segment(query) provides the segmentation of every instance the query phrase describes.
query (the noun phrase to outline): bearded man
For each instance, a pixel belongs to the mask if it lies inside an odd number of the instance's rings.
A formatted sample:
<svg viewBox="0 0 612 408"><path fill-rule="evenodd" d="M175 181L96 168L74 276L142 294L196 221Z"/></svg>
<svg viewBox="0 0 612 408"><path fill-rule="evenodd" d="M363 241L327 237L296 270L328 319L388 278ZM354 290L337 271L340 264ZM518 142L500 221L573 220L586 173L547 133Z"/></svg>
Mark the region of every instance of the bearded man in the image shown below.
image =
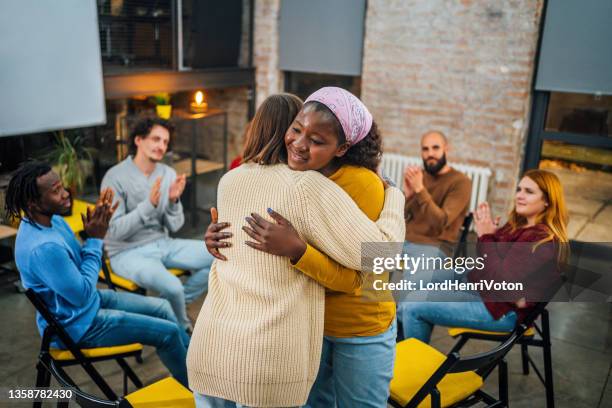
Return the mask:
<svg viewBox="0 0 612 408"><path fill-rule="evenodd" d="M468 210L471 192L471 181L467 176L448 165L446 158L449 146L446 136L441 131L429 131L421 137L421 155L423 162L423 168L416 166L408 166L404 172L404 190L406 197L405 213L406 231L406 253L419 252L411 250L412 245L423 245L441 250L440 255L448 254L452 250L464 218Z"/></svg>

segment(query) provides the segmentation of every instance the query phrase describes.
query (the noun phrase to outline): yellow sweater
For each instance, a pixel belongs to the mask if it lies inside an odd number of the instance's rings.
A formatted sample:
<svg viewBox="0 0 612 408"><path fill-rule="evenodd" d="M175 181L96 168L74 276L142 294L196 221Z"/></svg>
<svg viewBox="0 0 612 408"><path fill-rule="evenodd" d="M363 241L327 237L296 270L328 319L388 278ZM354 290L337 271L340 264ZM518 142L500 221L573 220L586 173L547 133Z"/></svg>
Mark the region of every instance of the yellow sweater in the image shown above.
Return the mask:
<svg viewBox="0 0 612 408"><path fill-rule="evenodd" d="M309 244L305 253L294 266L326 287L324 335L338 337L373 336L385 332L395 316L396 308L391 295L366 291L362 293L362 286L371 288L372 284L364 284L363 280L373 278L373 274L365 274L343 266ZM384 187L379 177L373 172L364 168L345 165L329 178L346 191L364 213L372 220L378 219L383 207L385 195ZM388 280L388 273L376 277L376 279ZM391 301L384 302L385 297Z"/></svg>
<svg viewBox="0 0 612 408"><path fill-rule="evenodd" d="M302 237L338 262L354 269L360 269L362 242L403 241L405 230L403 219L404 196L397 188L386 190L385 204L377 222L372 222L340 187L317 172L293 172L285 165L265 166L246 164L228 173L221 179L218 189L219 222L231 222L230 230L234 235L234 246L223 250L229 261L214 263L210 273L208 294L198 317L188 352L187 363L190 387L195 391L257 407L303 406L317 374L322 344L324 311L324 288L313 280L293 267L288 259L264 253L248 247L242 243L250 238L240 229L245 223L244 218L254 211L266 217L266 208L272 208L287 218Z"/></svg>

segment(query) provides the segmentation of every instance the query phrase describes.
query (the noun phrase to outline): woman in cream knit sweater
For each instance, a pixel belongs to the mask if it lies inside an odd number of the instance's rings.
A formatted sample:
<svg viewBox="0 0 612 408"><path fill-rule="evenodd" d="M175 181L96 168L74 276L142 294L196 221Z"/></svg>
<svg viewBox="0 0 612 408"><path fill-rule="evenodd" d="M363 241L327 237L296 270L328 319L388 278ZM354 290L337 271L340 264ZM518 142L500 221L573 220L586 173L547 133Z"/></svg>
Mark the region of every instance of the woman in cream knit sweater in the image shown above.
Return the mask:
<svg viewBox="0 0 612 408"><path fill-rule="evenodd" d="M405 198L397 188L386 189L385 203L377 223L370 221L342 189L321 174L312 171L296 172L287 168L283 134L301 107L301 101L289 95L274 95L266 100L258 110L252 124L243 165L223 176L218 189L219 221L230 223L229 232L233 233L235 245L224 250L229 261L213 264L210 275L209 292L198 318L189 349L187 362L190 387L196 392L256 407L283 407L304 405L317 373L323 336L324 288L292 267L288 259L261 252L242 244L250 238L240 228L250 211L265 213L267 208L273 208L287 218L304 239L339 262L354 269L361 269L361 242L402 241L404 236L403 207Z"/></svg>

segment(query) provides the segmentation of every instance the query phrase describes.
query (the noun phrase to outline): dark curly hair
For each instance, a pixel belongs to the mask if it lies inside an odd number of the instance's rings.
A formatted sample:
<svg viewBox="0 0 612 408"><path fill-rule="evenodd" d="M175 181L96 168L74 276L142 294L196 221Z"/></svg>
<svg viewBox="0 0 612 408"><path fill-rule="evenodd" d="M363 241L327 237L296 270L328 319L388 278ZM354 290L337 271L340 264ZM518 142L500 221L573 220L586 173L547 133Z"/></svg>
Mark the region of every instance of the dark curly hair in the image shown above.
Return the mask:
<svg viewBox="0 0 612 408"><path fill-rule="evenodd" d="M137 151L137 147L135 143L135 138L138 136L145 138L149 135L153 127L157 125L162 127L169 131L170 136L170 140L168 146L168 150L171 150L171 145L173 138L173 134L175 129L173 125L167 120L157 117L146 117L139 120L133 127L132 131L130 135L129 146L129 152L131 155L135 155Z"/></svg>
<svg viewBox="0 0 612 408"><path fill-rule="evenodd" d="M342 165L350 165L364 167L375 172L377 172L382 156L382 138L378 130L377 124L373 122L370 131L361 141L354 145L352 145L342 157L336 158L336 162ZM309 101L304 105L304 109L309 108L316 112L320 112L324 115L326 119L332 123L338 136L338 146L347 142L345 134L339 121L332 111L325 105L317 101Z"/></svg>
<svg viewBox="0 0 612 408"><path fill-rule="evenodd" d="M13 220L22 219L22 212L26 217L31 218L32 216L29 209L31 203L39 200L41 196L37 183L38 178L48 173L52 170L48 164L36 161L29 161L24 163L21 167L14 172L11 178L6 192L5 205L6 212L9 218Z"/></svg>

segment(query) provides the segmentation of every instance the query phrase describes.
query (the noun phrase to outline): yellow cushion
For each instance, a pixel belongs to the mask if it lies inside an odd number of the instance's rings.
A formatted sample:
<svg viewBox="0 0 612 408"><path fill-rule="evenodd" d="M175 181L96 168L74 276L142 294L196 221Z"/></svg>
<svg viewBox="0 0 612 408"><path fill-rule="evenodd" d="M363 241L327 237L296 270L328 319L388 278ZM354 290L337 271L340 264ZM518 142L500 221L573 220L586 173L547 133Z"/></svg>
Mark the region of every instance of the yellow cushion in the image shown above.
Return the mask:
<svg viewBox="0 0 612 408"><path fill-rule="evenodd" d="M137 284L130 280L122 277L114 273L110 265L110 261L106 258L106 264L108 268L111 280L113 284L125 290L133 292L137 291L140 288ZM171 268L170 267L169 272L178 277L179 277L186 273L186 271L181 269ZM106 278L102 269L99 273L99 278L105 280Z"/></svg>
<svg viewBox="0 0 612 408"><path fill-rule="evenodd" d="M169 268L168 271L175 276L179 277L185 274L188 271L186 271L182 269L173 268Z"/></svg>
<svg viewBox="0 0 612 408"><path fill-rule="evenodd" d="M72 206L72 215L63 218L68 224L73 232L77 234L84 229L81 217L81 214L86 214L87 208L88 207L94 208L94 205L81 200L75 199Z"/></svg>
<svg viewBox="0 0 612 408"><path fill-rule="evenodd" d="M397 343L394 376L390 384L391 398L402 405L407 404L422 386L445 360L446 356L430 346L416 339L412 338ZM474 372L470 372L448 374L437 384L441 395L441 407L447 407L465 399L471 395L483 385L483 379ZM431 404L431 397L427 396L417 407L422 408L429 408Z"/></svg>
<svg viewBox="0 0 612 408"><path fill-rule="evenodd" d="M113 284L125 290L133 292L137 291L140 287L132 281L131 281L113 273L114 272L110 271L110 278ZM105 276L102 270L98 273L100 278L106 280Z"/></svg>
<svg viewBox="0 0 612 408"><path fill-rule="evenodd" d="M448 328L448 334L453 337L456 337L465 333L471 333L488 335L501 336L499 337L507 336L510 332L501 332L487 331L465 328ZM529 327L523 336L529 337L533 337L535 334L535 330L533 327Z"/></svg>
<svg viewBox="0 0 612 408"><path fill-rule="evenodd" d="M125 399L135 408L145 407L149 408L154 407L191 408L195 408L195 401L192 393L173 378L168 377L155 383L140 389L126 396Z"/></svg>
<svg viewBox="0 0 612 408"><path fill-rule="evenodd" d="M96 348L80 349L85 357L93 358L117 355L137 351L141 351L143 348L142 344L138 343L134 343L130 344L108 347L100 347ZM59 361L73 360L75 359L72 353L69 350L50 348L50 354L53 359Z"/></svg>

